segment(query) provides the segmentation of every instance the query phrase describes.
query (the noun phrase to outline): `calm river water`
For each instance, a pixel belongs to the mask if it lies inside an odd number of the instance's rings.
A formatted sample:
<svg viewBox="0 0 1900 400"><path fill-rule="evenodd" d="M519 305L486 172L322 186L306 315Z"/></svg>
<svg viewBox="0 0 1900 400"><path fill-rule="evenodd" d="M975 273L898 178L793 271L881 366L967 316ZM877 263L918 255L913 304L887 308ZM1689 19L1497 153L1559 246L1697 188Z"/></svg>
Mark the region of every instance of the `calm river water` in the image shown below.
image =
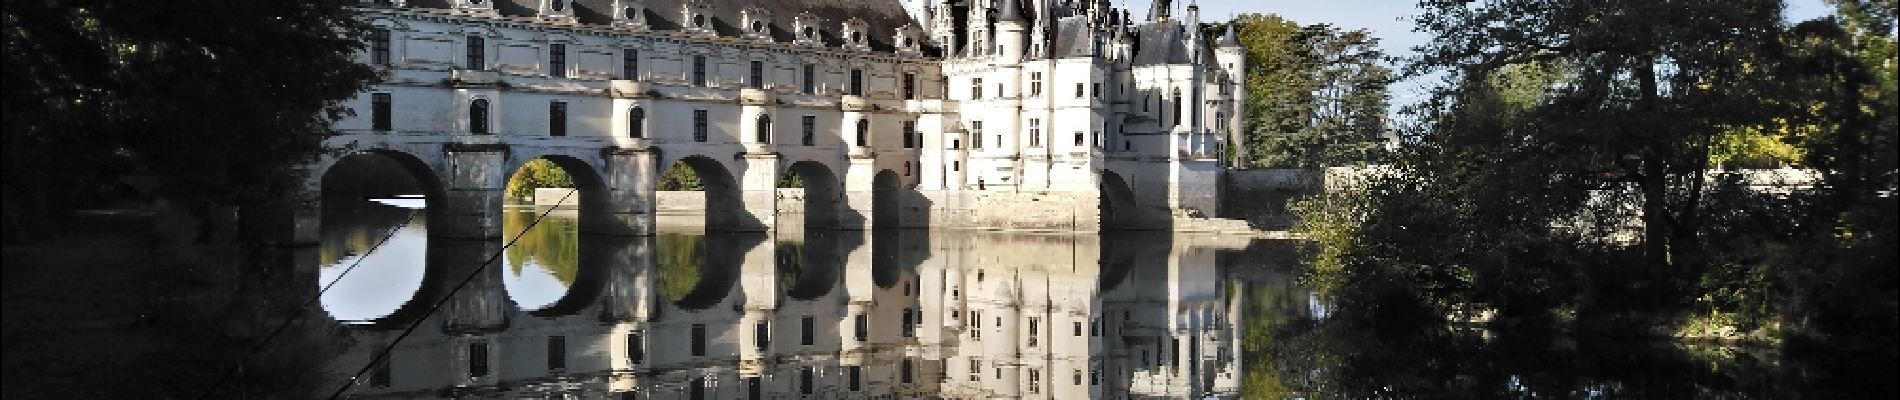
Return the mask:
<svg viewBox="0 0 1900 400"><path fill-rule="evenodd" d="M426 220L413 209L372 202L327 201L318 284L336 284L320 298L324 312L347 325L349 348L327 367L337 376L357 376L349 395L364 398L957 398L998 397L1041 398L1474 398L1775 397L1822 388L1843 377L1791 369L1775 349L1505 336L1438 325L1391 331L1358 327L1297 282L1297 256L1292 243L1227 237L1156 234L1068 235L957 231L829 232L782 236L666 232L651 238L601 237L579 233L572 215L558 211L531 227L539 213L526 207L507 213L504 229L515 242L429 239Z"/></svg>

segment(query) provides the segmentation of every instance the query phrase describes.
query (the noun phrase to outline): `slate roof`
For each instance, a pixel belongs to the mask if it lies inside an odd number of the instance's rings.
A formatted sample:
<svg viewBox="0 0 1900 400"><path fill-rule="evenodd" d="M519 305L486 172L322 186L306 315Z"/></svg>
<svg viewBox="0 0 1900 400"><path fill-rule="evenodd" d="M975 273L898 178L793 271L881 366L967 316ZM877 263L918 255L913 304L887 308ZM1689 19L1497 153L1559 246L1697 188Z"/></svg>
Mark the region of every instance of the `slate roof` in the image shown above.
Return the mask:
<svg viewBox="0 0 1900 400"><path fill-rule="evenodd" d="M1172 20L1141 25L1135 28L1136 42L1136 52L1132 64L1136 66L1172 64L1189 64L1191 60L1185 39L1186 35L1182 23Z"/></svg>
<svg viewBox="0 0 1900 400"><path fill-rule="evenodd" d="M831 48L843 45L843 23L855 17L865 22L867 41L872 49L878 51L894 51L897 46L892 40L898 28L907 25L920 26L897 0L705 0L711 10L710 25L720 36L737 37L742 35L743 9L757 6L770 12L768 31L774 41L789 42L794 40L794 22L801 13L809 12L820 20L817 26L822 43ZM644 18L651 30L678 30L685 26L682 13L684 0L642 0ZM613 23L615 0L573 0L570 4L575 19L582 24L606 25ZM513 17L536 17L541 0L493 0L498 14ZM407 3L411 8L451 8L449 0L412 0ZM926 44L930 38L919 30L918 39Z"/></svg>

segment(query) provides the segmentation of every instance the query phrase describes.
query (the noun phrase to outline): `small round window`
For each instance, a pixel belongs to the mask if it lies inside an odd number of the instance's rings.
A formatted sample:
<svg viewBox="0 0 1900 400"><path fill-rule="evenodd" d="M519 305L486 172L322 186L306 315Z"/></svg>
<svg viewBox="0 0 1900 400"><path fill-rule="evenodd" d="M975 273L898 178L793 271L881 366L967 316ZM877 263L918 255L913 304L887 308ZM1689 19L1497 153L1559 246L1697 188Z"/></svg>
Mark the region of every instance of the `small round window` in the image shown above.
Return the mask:
<svg viewBox="0 0 1900 400"><path fill-rule="evenodd" d="M809 38L814 36L814 29L811 27L805 27L803 30L802 36Z"/></svg>
<svg viewBox="0 0 1900 400"><path fill-rule="evenodd" d="M705 27L705 16L702 14L696 14L693 18L693 24L697 27Z"/></svg>
<svg viewBox="0 0 1900 400"><path fill-rule="evenodd" d="M862 36L861 32L853 32L852 35L852 41L855 42L861 42L862 40Z"/></svg>
<svg viewBox="0 0 1900 400"><path fill-rule="evenodd" d="M912 39L908 37L907 36L904 40L904 47L911 47L913 44Z"/></svg>
<svg viewBox="0 0 1900 400"><path fill-rule="evenodd" d="M564 5L565 1L561 0L556 0L551 3L551 8L555 11L560 11L564 10Z"/></svg>
<svg viewBox="0 0 1900 400"><path fill-rule="evenodd" d="M632 19L636 17L637 10L632 7L627 7L623 9L623 18Z"/></svg>
<svg viewBox="0 0 1900 400"><path fill-rule="evenodd" d="M752 24L752 30L755 32L763 32L765 27L764 21L754 21Z"/></svg>

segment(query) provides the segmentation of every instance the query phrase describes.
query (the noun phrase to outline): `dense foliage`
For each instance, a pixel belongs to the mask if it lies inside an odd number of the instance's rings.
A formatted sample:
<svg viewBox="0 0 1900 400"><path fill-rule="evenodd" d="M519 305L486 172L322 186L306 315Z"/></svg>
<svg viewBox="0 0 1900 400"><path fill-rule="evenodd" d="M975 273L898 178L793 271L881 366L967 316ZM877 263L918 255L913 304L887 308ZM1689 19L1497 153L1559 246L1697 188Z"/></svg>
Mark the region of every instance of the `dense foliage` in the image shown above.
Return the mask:
<svg viewBox="0 0 1900 400"><path fill-rule="evenodd" d="M1896 324L1896 192L1895 102L1892 4L1838 2L1844 17L1785 25L1780 0L1682 1L1493 0L1480 2L1426 0L1417 29L1434 36L1407 73L1445 76L1432 99L1408 111L1418 125L1403 127L1405 146L1386 167L1301 206L1305 228L1323 246L1314 259L1319 287L1345 308L1418 318L1467 318L1462 310L1497 310L1502 325L1547 325L1620 334L1774 338L1786 335L1845 338L1891 357ZM1819 172L1814 182L1779 182L1759 173L1721 167L1791 165Z"/></svg>
<svg viewBox="0 0 1900 400"><path fill-rule="evenodd" d="M0 181L9 240L48 226L49 216L76 209L129 206L161 199L190 208L252 204L277 198L298 178L295 168L318 153L335 119L348 112L337 103L360 92L377 73L354 59L368 30L345 7L356 3L348 0L278 2L176 1L158 5L139 2L9 0L4 10L4 72L0 72L0 86L4 86L4 181Z"/></svg>
<svg viewBox="0 0 1900 400"><path fill-rule="evenodd" d="M505 191L510 198L520 198L533 197L536 188L575 188L572 177L563 169L550 160L542 158L537 158L524 163L510 178L505 185Z"/></svg>
<svg viewBox="0 0 1900 400"><path fill-rule="evenodd" d="M1243 128L1247 159L1238 161L1238 165L1257 167L1312 167L1346 165L1377 159L1381 151L1381 135L1387 129L1388 85L1392 79L1392 70L1384 65L1386 56L1377 49L1378 39L1365 30L1345 30L1325 24L1303 26L1274 14L1244 14L1236 18L1237 38L1244 48L1247 65L1243 76L1245 93Z"/></svg>

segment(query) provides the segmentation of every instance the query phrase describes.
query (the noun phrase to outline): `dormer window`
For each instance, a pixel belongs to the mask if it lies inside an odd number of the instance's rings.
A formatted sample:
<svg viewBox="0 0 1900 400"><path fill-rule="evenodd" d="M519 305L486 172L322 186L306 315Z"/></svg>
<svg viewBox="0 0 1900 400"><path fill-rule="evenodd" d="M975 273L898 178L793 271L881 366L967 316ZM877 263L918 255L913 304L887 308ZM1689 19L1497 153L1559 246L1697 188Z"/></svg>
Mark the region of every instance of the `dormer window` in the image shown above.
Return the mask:
<svg viewBox="0 0 1900 400"><path fill-rule="evenodd" d="M683 5L684 21L687 21L687 25L686 30L696 33L707 34L713 34L711 15L712 11L710 3L706 0L690 0Z"/></svg>
<svg viewBox="0 0 1900 400"><path fill-rule="evenodd" d="M853 18L843 23L843 31L847 41L843 46L847 48L859 50L868 50L867 36L865 32L867 24L862 20L858 18Z"/></svg>
<svg viewBox="0 0 1900 400"><path fill-rule="evenodd" d="M916 39L922 35L922 30L914 25L908 24L897 29L893 42L898 44L897 52L905 54L917 54L922 52Z"/></svg>
<svg viewBox="0 0 1900 400"><path fill-rule="evenodd" d="M742 11L742 15L745 22L745 31L744 36L757 40L770 40L769 30L770 24L770 14L767 9L760 7L750 7Z"/></svg>
<svg viewBox="0 0 1900 400"><path fill-rule="evenodd" d="M553 21L571 21L573 17L568 3L573 0L543 0L541 8L539 12L541 19Z"/></svg>
<svg viewBox="0 0 1900 400"><path fill-rule="evenodd" d="M492 5L486 0L457 0L453 2L457 11L473 14L486 15L493 15L495 11Z"/></svg>
<svg viewBox="0 0 1900 400"><path fill-rule="evenodd" d="M794 18L794 27L797 33L793 43L804 45L813 46L822 45L819 35L820 33L818 29L820 21L815 15L809 12L804 12Z"/></svg>
<svg viewBox="0 0 1900 400"><path fill-rule="evenodd" d="M619 10L615 15L614 25L625 27L640 29L644 29L646 25L644 17L644 7L640 0L617 0L615 9Z"/></svg>

